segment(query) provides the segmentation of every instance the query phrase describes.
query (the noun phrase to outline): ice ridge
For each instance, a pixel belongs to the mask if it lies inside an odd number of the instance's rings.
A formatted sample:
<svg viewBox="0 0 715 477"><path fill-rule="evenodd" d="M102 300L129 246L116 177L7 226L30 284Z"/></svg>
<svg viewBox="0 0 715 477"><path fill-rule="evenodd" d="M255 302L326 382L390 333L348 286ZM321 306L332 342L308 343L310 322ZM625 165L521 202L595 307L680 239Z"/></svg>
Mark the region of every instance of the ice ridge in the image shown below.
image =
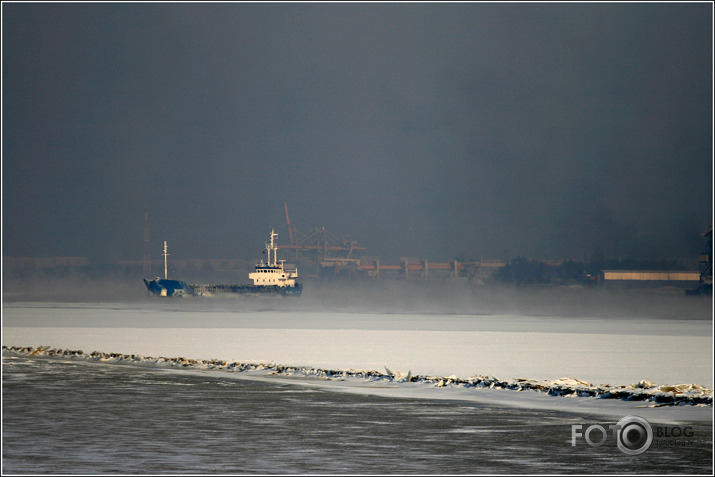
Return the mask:
<svg viewBox="0 0 715 477"><path fill-rule="evenodd" d="M371 381L425 383L439 388L450 387L505 389L516 391L533 391L559 397L589 397L649 402L652 407L683 405L713 406L713 390L696 384L660 385L644 380L631 385L612 386L607 384L595 385L573 378L563 378L552 381L538 381L533 379L519 378L504 380L491 376L475 375L466 379L452 375L446 377L414 375L410 372L394 372L385 367L386 373L370 370L339 370L283 365L272 363L251 363L229 362L218 359L197 359L182 357L153 357L131 354L111 353L96 351L85 353L81 350L57 349L46 346L34 347L2 346L3 355L27 356L71 359L150 366L191 368L231 372L258 372L268 375L298 376L334 380L353 378Z"/></svg>

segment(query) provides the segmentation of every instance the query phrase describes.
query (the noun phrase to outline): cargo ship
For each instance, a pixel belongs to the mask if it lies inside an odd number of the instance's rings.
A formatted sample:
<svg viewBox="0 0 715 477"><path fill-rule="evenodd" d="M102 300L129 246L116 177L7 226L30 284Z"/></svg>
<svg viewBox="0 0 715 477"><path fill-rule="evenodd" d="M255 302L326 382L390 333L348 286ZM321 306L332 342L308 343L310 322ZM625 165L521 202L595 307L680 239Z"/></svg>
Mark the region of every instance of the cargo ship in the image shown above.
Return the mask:
<svg viewBox="0 0 715 477"><path fill-rule="evenodd" d="M165 277L152 280L143 279L149 292L157 296L221 296L244 295L272 295L295 296L302 295L302 285L297 282L298 274L297 268L289 269L284 266L285 260L277 260L277 253L278 247L274 240L278 235L272 228L269 241L266 245L267 263L262 260L255 265L255 270L248 275L254 284L190 284L177 280L169 280L167 276L167 256L166 241L164 245Z"/></svg>

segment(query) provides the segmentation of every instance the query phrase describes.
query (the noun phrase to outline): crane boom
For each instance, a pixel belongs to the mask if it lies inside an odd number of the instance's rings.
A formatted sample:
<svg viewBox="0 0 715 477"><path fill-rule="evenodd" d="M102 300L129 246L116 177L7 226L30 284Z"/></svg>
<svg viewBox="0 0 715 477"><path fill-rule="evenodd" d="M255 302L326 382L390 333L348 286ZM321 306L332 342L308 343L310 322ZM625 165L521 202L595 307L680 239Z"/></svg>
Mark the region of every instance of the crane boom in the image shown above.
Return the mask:
<svg viewBox="0 0 715 477"><path fill-rule="evenodd" d="M295 245L292 227L291 226L288 211L287 204L288 203L284 202L284 207L289 237L289 241L291 245Z"/></svg>

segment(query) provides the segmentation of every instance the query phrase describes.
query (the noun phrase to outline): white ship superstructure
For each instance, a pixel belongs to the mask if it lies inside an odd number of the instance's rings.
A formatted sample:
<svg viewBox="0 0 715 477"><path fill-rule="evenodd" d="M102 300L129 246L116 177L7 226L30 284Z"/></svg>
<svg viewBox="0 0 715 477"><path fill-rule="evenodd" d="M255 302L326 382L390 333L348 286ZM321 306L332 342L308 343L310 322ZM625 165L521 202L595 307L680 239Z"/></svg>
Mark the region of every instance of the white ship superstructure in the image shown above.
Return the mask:
<svg viewBox="0 0 715 477"><path fill-rule="evenodd" d="M253 285L260 286L295 287L298 276L297 269L285 269L284 264L285 260L277 260L277 247L275 243L275 238L279 235L272 229L270 235L270 242L266 244L267 264L262 259L255 267L255 272L249 274L249 279L253 280Z"/></svg>

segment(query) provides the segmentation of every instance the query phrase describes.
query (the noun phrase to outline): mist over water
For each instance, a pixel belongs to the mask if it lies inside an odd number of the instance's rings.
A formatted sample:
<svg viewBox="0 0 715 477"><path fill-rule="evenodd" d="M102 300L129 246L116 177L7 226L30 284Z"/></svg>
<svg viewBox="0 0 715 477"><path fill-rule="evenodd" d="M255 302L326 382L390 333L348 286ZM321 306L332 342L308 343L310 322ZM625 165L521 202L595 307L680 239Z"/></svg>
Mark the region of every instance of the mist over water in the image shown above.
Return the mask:
<svg viewBox="0 0 715 477"><path fill-rule="evenodd" d="M535 316L636 318L683 319L712 320L713 297L686 296L682 288L631 289L617 288L586 288L578 286L522 286L500 285L475 286L466 281L453 281L409 282L394 280L366 281L330 280L303 280L304 289L301 297L270 297L240 296L232 298L185 297L168 299L148 296L144 283L139 279L117 279L109 277L102 279L67 278L63 279L33 278L3 282L3 298L5 303L22 302L59 302L72 303L113 302L131 304L148 303L176 308L237 310L265 309L329 312L333 311L363 313L416 313L486 315L506 314Z"/></svg>

